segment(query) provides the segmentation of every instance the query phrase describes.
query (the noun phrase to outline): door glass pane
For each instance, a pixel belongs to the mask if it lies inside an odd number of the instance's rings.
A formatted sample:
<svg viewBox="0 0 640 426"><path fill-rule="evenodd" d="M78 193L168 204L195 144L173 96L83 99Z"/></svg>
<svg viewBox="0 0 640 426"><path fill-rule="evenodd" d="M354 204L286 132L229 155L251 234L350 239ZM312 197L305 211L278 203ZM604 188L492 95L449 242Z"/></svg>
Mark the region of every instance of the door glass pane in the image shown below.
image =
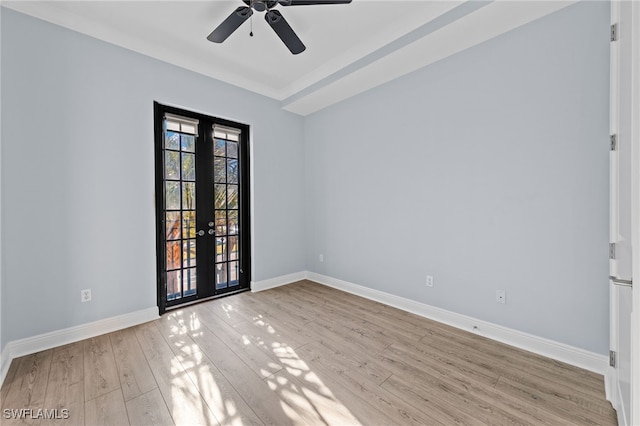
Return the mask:
<svg viewBox="0 0 640 426"><path fill-rule="evenodd" d="M167 300L173 300L181 297L181 273L180 269L175 271L171 271L167 272Z"/></svg>
<svg viewBox="0 0 640 426"><path fill-rule="evenodd" d="M237 184L238 182L238 160L234 159L227 159L227 181L228 183Z"/></svg>
<svg viewBox="0 0 640 426"><path fill-rule="evenodd" d="M228 213L224 210L216 210L215 213L215 227L216 227L215 231L217 235L223 235L227 233L226 220L226 213Z"/></svg>
<svg viewBox="0 0 640 426"><path fill-rule="evenodd" d="M223 262L227 260L226 258L227 244L227 238L225 237L216 237L216 262Z"/></svg>
<svg viewBox="0 0 640 426"><path fill-rule="evenodd" d="M166 181L165 184L165 200L166 206L164 207L168 210L180 210L180 183L176 182Z"/></svg>
<svg viewBox="0 0 640 426"><path fill-rule="evenodd" d="M189 296L195 294L197 290L197 277L195 268L189 268L183 270L183 280L184 296Z"/></svg>
<svg viewBox="0 0 640 426"><path fill-rule="evenodd" d="M176 269L180 268L181 256L181 241L171 241L166 243L166 268L169 270Z"/></svg>
<svg viewBox="0 0 640 426"><path fill-rule="evenodd" d="M168 130L165 134L165 149L169 149L178 150L180 149L179 136L179 134L175 132L169 131Z"/></svg>
<svg viewBox="0 0 640 426"><path fill-rule="evenodd" d="M182 180L191 181L195 181L195 155L187 153L182 153Z"/></svg>
<svg viewBox="0 0 640 426"><path fill-rule="evenodd" d="M183 193L182 191L183 199L182 209L189 210L195 209L196 205L195 198L196 195L195 190L195 182L187 182L182 184L183 188Z"/></svg>
<svg viewBox="0 0 640 426"><path fill-rule="evenodd" d="M228 234L233 235L237 234L238 232L238 210L229 210L228 213Z"/></svg>
<svg viewBox="0 0 640 426"><path fill-rule="evenodd" d="M229 260L238 260L238 237L236 236L231 236L233 237L228 237L228 240Z"/></svg>
<svg viewBox="0 0 640 426"><path fill-rule="evenodd" d="M236 185L227 185L228 197L228 208L231 209L237 209L238 207L238 186Z"/></svg>
<svg viewBox="0 0 640 426"><path fill-rule="evenodd" d="M182 255L183 263L183 268L191 267L196 266L196 244L195 239L191 239L183 241L183 251Z"/></svg>
<svg viewBox="0 0 640 426"><path fill-rule="evenodd" d="M216 289L221 289L227 287L227 262L221 263L215 265L215 275Z"/></svg>
<svg viewBox="0 0 640 426"><path fill-rule="evenodd" d="M183 211L183 238L195 238L196 230L195 211Z"/></svg>
<svg viewBox="0 0 640 426"><path fill-rule="evenodd" d="M214 142L214 155L216 156L220 156L222 157L226 155L225 145L226 145L225 141L220 139L216 139Z"/></svg>
<svg viewBox="0 0 640 426"><path fill-rule="evenodd" d="M226 185L222 184L216 184L215 186L214 197L215 201L214 202L215 209L225 209L226 207Z"/></svg>
<svg viewBox="0 0 640 426"><path fill-rule="evenodd" d="M239 262L235 261L234 262L230 262L228 263L229 273L229 286L233 286L238 284L238 276Z"/></svg>
<svg viewBox="0 0 640 426"><path fill-rule="evenodd" d="M215 157L214 162L214 182L219 183L226 183L226 175L225 158Z"/></svg>
<svg viewBox="0 0 640 426"><path fill-rule="evenodd" d="M173 240L181 238L180 225L180 212L167 212L165 217L166 235L166 240Z"/></svg>
<svg viewBox="0 0 640 426"><path fill-rule="evenodd" d="M176 180L180 179L180 171L179 167L180 157L180 153L175 151L165 151L165 179Z"/></svg>
<svg viewBox="0 0 640 426"><path fill-rule="evenodd" d="M227 143L227 157L232 158L237 158L238 156L238 143L229 141Z"/></svg>
<svg viewBox="0 0 640 426"><path fill-rule="evenodd" d="M185 134L181 135L181 147L183 151L191 152L195 152L195 136L193 135L183 135Z"/></svg>

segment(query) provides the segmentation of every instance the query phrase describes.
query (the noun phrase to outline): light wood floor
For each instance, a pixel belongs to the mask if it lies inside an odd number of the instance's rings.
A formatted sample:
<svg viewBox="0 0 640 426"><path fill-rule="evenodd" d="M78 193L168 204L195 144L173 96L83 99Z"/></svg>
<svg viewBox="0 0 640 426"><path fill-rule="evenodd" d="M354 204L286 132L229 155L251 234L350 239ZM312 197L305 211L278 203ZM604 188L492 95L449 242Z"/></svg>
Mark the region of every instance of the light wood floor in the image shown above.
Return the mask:
<svg viewBox="0 0 640 426"><path fill-rule="evenodd" d="M67 409L70 419L53 421L26 421L31 424L142 425L250 424L415 425L461 424L482 425L523 424L537 425L592 424L616 424L615 413L605 398L602 376L517 349L392 308L310 282L302 282L255 294L244 293L170 312L157 321L13 360L1 391L2 425L19 423L5 418L5 409Z"/></svg>

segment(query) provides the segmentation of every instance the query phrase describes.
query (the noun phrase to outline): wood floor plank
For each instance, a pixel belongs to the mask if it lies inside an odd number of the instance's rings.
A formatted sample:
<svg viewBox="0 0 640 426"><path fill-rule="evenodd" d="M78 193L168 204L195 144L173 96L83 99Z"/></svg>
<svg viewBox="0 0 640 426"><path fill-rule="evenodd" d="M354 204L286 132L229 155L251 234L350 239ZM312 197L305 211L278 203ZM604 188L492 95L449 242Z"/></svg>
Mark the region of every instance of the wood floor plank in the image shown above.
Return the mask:
<svg viewBox="0 0 640 426"><path fill-rule="evenodd" d="M248 366L258 375L262 377L266 377L283 368L277 356L270 347L266 347L258 342L252 340L227 323L219 320L216 315L203 307L195 306L191 309L197 314L199 321L228 346L234 353L236 357L243 361Z"/></svg>
<svg viewBox="0 0 640 426"><path fill-rule="evenodd" d="M272 391L280 397L290 410L294 411L301 417L303 424L312 425L326 424L331 425L357 425L361 423L335 394L333 390L322 381L314 371L308 371L303 375L294 374L286 370L281 370L265 380Z"/></svg>
<svg viewBox="0 0 640 426"><path fill-rule="evenodd" d="M457 391L459 395L474 398L480 407L494 407L509 415L514 416L529 424L536 425L555 425L562 421L558 418L531 404L523 404L521 399L514 398L510 394L497 391L494 387L498 380L491 376L483 377L469 372L471 367L457 368L455 364L451 364L446 361L439 361L433 362L430 355L425 355L423 359L408 356L402 351L394 351L393 345L385 351L385 355L389 352L394 354L387 360L402 360L410 365L397 365L397 369L393 369L395 375L404 377L409 380L420 377L421 372L431 373L433 377L437 377ZM492 416L492 423L498 422L497 416ZM477 368L483 369L484 364L478 364ZM423 354L419 350L417 354ZM425 361L429 366L424 365Z"/></svg>
<svg viewBox="0 0 640 426"><path fill-rule="evenodd" d="M328 316L333 316L348 319L350 323L357 324L370 330L375 330L380 334L394 341L416 342L425 336L424 330L417 329L408 323L399 328L397 322L390 321L380 316L378 312L370 309L363 309L369 304L360 302L356 304L350 299L346 300L342 299L331 300L321 296L315 298L313 289L308 290L299 290L294 297L298 300L304 300L310 303L314 309L324 314L318 319L324 319Z"/></svg>
<svg viewBox="0 0 640 426"><path fill-rule="evenodd" d="M84 348L83 342L78 342L59 347L53 350L52 360L44 404L44 408L59 410L61 414L63 409L68 411L68 418L53 419L52 424L81 425L85 424L84 417Z"/></svg>
<svg viewBox="0 0 640 426"><path fill-rule="evenodd" d="M181 360L182 365L189 376L198 389L204 400L222 425L260 425L264 424L233 386L204 353L200 352L190 356L184 356Z"/></svg>
<svg viewBox="0 0 640 426"><path fill-rule="evenodd" d="M6 399L9 394L9 390L13 382L16 378L16 374L20 360L15 358L10 364L9 368L7 372L4 380L0 389L0 407L5 407L4 403Z"/></svg>
<svg viewBox="0 0 640 426"><path fill-rule="evenodd" d="M432 417L408 405L401 399L383 389L370 381L362 380L362 373L350 374L349 367L339 362L318 348L318 345L311 344L298 349L298 353L309 369L319 376L336 395L339 400L357 417L362 424L434 425L442 424Z"/></svg>
<svg viewBox="0 0 640 426"><path fill-rule="evenodd" d="M304 377L311 371L313 375L318 375L321 382L330 389L335 402L344 405L357 420L354 424L370 424L370 419L375 418L377 424L392 425L399 423L395 422L382 411L367 401L363 400L358 392L341 383L333 373L329 370L323 370L322 366L308 362L311 358L304 358L301 366L297 369L287 368L285 371L277 373L270 377L265 379L271 389L275 391L279 388L286 387L289 382L289 375L300 377L304 382ZM301 374L295 370L300 370L307 371L307 373ZM304 385L300 385L299 389L304 388Z"/></svg>
<svg viewBox="0 0 640 426"><path fill-rule="evenodd" d="M392 357L402 359L406 362L411 364L413 367L431 374L446 376L452 372L459 372L473 379L478 382L492 386L496 384L500 376L483 365L470 362L453 357L448 357L436 348L425 346L410 345L405 343L395 343L386 348L384 353L393 353Z"/></svg>
<svg viewBox="0 0 640 426"><path fill-rule="evenodd" d="M208 309L221 319L221 320L230 325L234 325L240 322L251 321L255 321L265 316L263 314L254 310L248 305L235 298L223 298L214 300L202 306Z"/></svg>
<svg viewBox="0 0 640 426"><path fill-rule="evenodd" d="M475 416L471 416L458 408L457 404L465 404L465 401L454 398L452 394L439 388L439 381L430 381L420 382L424 384L430 383L429 390L416 389L414 381L394 375L393 375L386 381L380 387L403 399L415 407L419 407L423 412L427 412L440 423L447 425L452 424L475 425L486 425Z"/></svg>
<svg viewBox="0 0 640 426"><path fill-rule="evenodd" d="M134 331L130 328L123 330L114 332L109 335L112 346L121 386L125 402L147 393L153 389L157 388L157 384L145 358Z"/></svg>
<svg viewBox="0 0 640 426"><path fill-rule="evenodd" d="M339 321L313 321L306 324L306 327L319 335L326 335L327 332L339 336L355 345L359 346L361 350L379 352L383 350L394 342L384 338L380 339L379 337L367 329L346 323L341 324Z"/></svg>
<svg viewBox="0 0 640 426"><path fill-rule="evenodd" d="M271 326L276 330L281 330L289 336L294 336L298 341L296 348L314 340L315 338L314 334L306 329L305 323L298 322L293 318L286 315L281 312L275 311L269 312L266 309L261 321L262 321ZM242 300L250 302L255 309L257 303L264 304L264 306L269 306L261 301L260 301L254 297L244 297ZM245 293L237 296L241 297L249 293Z"/></svg>
<svg viewBox="0 0 640 426"><path fill-rule="evenodd" d="M461 331L450 326L425 319L430 324L427 329L428 333L422 340L437 339L459 345L476 348L483 352L489 353L496 357L500 357L509 362L514 359L527 365L527 369L535 368L545 370L545 374L553 370L552 376L562 376L575 382L581 387L586 387L599 395L602 390L602 375L533 353L489 339L478 334ZM412 315L407 313L401 313L408 315Z"/></svg>
<svg viewBox="0 0 640 426"><path fill-rule="evenodd" d="M188 307L184 309L174 310L165 314L159 319L154 322L161 332L173 352L177 355L192 355L201 351L200 349L190 336L186 327L180 324L187 322L199 321L196 314Z"/></svg>
<svg viewBox="0 0 640 426"><path fill-rule="evenodd" d="M108 393L104 393L90 400L85 403L85 417L87 425L98 426L119 426L130 425L122 392L118 389Z"/></svg>
<svg viewBox="0 0 640 426"><path fill-rule="evenodd" d="M277 289L263 291L260 298L264 303L270 305L266 315L278 318L286 318L299 324L304 324L314 319L318 312L310 312L304 308L301 308L298 303L291 303L291 300L287 299L283 300L284 294L277 291L272 291Z"/></svg>
<svg viewBox="0 0 640 426"><path fill-rule="evenodd" d="M592 372L587 371L516 348L474 334L462 332L458 330L453 331L448 329L438 330L439 326L429 330L434 333L427 339L423 339L423 343L428 343L432 346L438 346L461 356L465 356L477 362L483 362L501 375L506 375L513 378L517 377L519 373L525 371L529 374L535 375L547 381L559 384L568 384L582 392L597 397L601 395L604 389L601 375L599 381L595 380Z"/></svg>
<svg viewBox="0 0 640 426"><path fill-rule="evenodd" d="M265 317L251 322L241 322L234 325L233 327L236 331L250 339L257 345L263 345L272 349L280 347L285 347L296 348L308 343L308 339L300 338L294 333L288 330L278 322Z"/></svg>
<svg viewBox="0 0 640 426"><path fill-rule="evenodd" d="M171 415L176 424L203 425L219 424L216 418L202 398L196 386L191 380L179 360L163 337L155 323L149 323L135 328L136 334L152 372Z"/></svg>
<svg viewBox="0 0 640 426"><path fill-rule="evenodd" d="M196 322L188 323L189 332L204 354L213 362L216 367L234 387L248 405L265 424L278 425L301 424L301 420L297 414L286 410L280 398L271 391L266 383L261 380L262 375L255 372L240 359L236 355L223 341L208 328Z"/></svg>
<svg viewBox="0 0 640 426"><path fill-rule="evenodd" d="M351 340L345 338L339 335L332 333L321 327L318 327L318 338L315 342L305 346L323 349L329 351L333 359L344 362L352 368L360 369L364 374L364 379L368 380L378 385L384 382L392 373L375 359L368 350L363 351L357 344L353 344Z"/></svg>
<svg viewBox="0 0 640 426"><path fill-rule="evenodd" d="M84 341L84 389L85 401L91 400L99 396L104 395L120 388L120 383L110 340L108 335L101 335Z"/></svg>
<svg viewBox="0 0 640 426"><path fill-rule="evenodd" d="M523 403L536 403L544 406L546 411L554 414L559 418L575 424L590 425L594 425L611 424L612 421L616 423L616 418L611 416L611 413L607 414L601 414L586 410L572 403L567 404L563 398L554 393L545 393L507 378L501 377L495 388L518 397L522 399Z"/></svg>
<svg viewBox="0 0 640 426"><path fill-rule="evenodd" d="M48 350L19 358L16 372L7 396L4 403L3 408L12 409L43 409L46 390L52 360L53 350Z"/></svg>
<svg viewBox="0 0 640 426"><path fill-rule="evenodd" d="M141 394L136 397L126 401L126 408L131 425L142 426L171 426L175 424L171 416L164 400L159 390L155 388L145 393Z"/></svg>

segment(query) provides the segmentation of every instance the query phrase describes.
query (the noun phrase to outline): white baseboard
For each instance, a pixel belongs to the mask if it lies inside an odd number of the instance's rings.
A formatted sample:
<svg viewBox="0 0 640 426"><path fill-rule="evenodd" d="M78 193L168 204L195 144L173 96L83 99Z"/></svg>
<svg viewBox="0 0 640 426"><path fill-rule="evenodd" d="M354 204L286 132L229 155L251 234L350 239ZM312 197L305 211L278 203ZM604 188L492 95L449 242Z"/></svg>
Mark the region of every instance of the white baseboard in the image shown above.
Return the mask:
<svg viewBox="0 0 640 426"><path fill-rule="evenodd" d="M6 345L1 349L0 354L0 387L3 383L11 363L12 359L9 355Z"/></svg>
<svg viewBox="0 0 640 426"><path fill-rule="evenodd" d="M617 394L615 389L615 379L614 375L616 374L615 369L609 366L606 370L604 377L605 397L607 401L608 401L612 404L613 408L617 410Z"/></svg>
<svg viewBox="0 0 640 426"><path fill-rule="evenodd" d="M11 362L15 358L60 346L133 326L154 320L159 318L157 306L146 309L64 329L46 333L31 337L9 342L0 355L1 359L0 368L0 383L3 382Z"/></svg>
<svg viewBox="0 0 640 426"><path fill-rule="evenodd" d="M262 291L288 284L306 279L307 275L306 271L303 271L269 279L260 281L253 281L251 284L251 292L257 292Z"/></svg>
<svg viewBox="0 0 640 426"><path fill-rule="evenodd" d="M316 273L307 272L306 276L309 280L391 306L467 331L522 349L579 367L606 376L608 369L608 357L568 345L463 315L394 295Z"/></svg>

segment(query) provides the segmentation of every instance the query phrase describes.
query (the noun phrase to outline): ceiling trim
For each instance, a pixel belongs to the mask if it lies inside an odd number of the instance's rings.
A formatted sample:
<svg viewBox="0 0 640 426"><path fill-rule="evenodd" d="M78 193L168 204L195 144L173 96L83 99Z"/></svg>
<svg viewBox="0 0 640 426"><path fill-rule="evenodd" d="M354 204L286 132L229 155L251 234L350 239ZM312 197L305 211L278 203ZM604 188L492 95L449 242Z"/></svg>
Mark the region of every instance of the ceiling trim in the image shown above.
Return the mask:
<svg viewBox="0 0 640 426"><path fill-rule="evenodd" d="M391 42L334 73L310 85L284 100L281 103L284 109L299 100L312 95L319 90L355 72L364 68L402 48L411 44L421 39L461 18L474 11L491 3L490 0L483 1L463 2L450 2L454 7L432 20L399 38Z"/></svg>
<svg viewBox="0 0 640 426"><path fill-rule="evenodd" d="M573 4L578 0L566 1L530 2L515 1L467 2L442 17L446 25L438 25L438 22L426 24L416 32L425 34L408 43L398 42L402 45L383 55L372 54L372 61L362 61L360 66L335 78L329 78L282 102L282 109L305 116L395 79L469 48ZM415 37L406 35L410 39Z"/></svg>

